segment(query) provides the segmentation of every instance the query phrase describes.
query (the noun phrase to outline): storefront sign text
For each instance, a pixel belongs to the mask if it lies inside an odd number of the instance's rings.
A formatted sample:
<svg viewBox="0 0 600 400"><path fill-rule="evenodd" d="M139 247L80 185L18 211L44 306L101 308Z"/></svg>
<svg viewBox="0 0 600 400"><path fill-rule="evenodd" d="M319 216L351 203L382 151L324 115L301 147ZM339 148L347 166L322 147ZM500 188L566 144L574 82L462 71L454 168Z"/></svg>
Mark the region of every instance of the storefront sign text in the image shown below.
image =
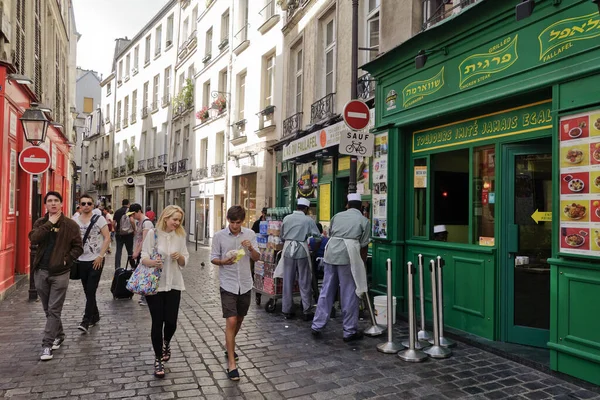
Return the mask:
<svg viewBox="0 0 600 400"><path fill-rule="evenodd" d="M591 39L600 36L600 15L596 13L573 18L568 18L557 22L549 26L541 32L538 37L540 44L540 61L546 62L553 59L563 52L573 47L573 42L576 41Z"/></svg>
<svg viewBox="0 0 600 400"><path fill-rule="evenodd" d="M489 53L483 54L475 54L468 57L459 65L460 79L459 86L461 90L475 85L488 79L494 74L505 70L514 64L518 58L517 46L518 38L518 34L513 38L509 37L489 49Z"/></svg>
<svg viewBox="0 0 600 400"><path fill-rule="evenodd" d="M403 90L403 107L406 108L415 104L424 99L424 97L432 94L436 92L444 86L444 68L443 66L439 73L429 79L413 82L407 85Z"/></svg>
<svg viewBox="0 0 600 400"><path fill-rule="evenodd" d="M537 103L495 113L425 130L414 132L413 137L413 153L448 147L495 138L552 128L551 100Z"/></svg>

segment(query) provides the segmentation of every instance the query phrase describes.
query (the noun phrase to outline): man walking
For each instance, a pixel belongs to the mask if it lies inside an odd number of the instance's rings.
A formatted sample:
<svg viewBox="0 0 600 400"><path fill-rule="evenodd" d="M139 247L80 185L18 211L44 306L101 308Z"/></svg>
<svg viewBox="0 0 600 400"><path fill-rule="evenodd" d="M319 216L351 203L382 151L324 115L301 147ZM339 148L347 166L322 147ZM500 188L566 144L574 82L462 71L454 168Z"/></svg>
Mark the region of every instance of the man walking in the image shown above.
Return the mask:
<svg viewBox="0 0 600 400"><path fill-rule="evenodd" d="M286 319L294 319L293 300L293 290L297 275L303 307L303 319L308 322L314 316L310 311L312 307L312 264L306 240L311 236L320 236L315 220L306 215L310 206L310 200L301 197L297 201L297 210L284 218L281 228L281 237L284 241L283 256L280 260L275 271L274 277L283 277L282 310Z"/></svg>
<svg viewBox="0 0 600 400"><path fill-rule="evenodd" d="M156 221L156 215L154 211L153 212L151 206L147 206L146 209L146 217L154 224Z"/></svg>
<svg viewBox="0 0 600 400"><path fill-rule="evenodd" d="M312 325L312 334L317 338L328 321L337 290L339 285L343 320L343 338L345 342L363 339L363 333L358 331L359 297L368 290L367 285L365 264L370 236L370 229L369 220L361 214L361 199L359 194L348 194L348 209L335 215L330 222L330 238L324 256L324 278L315 316Z"/></svg>
<svg viewBox="0 0 600 400"><path fill-rule="evenodd" d="M69 282L71 264L83 253L82 243L78 225L73 221L62 214L62 197L59 192L49 191L44 198L47 214L35 222L32 230L29 234L29 238L32 244L38 246L37 252L32 267L36 289L42 303L47 318L42 343L43 350L40 359L44 361L50 360L54 357L52 351L58 349L64 341L65 337L61 320L61 314Z"/></svg>
<svg viewBox="0 0 600 400"><path fill-rule="evenodd" d="M154 225L151 220L144 215L140 204L135 203L130 205L127 215L134 219L135 225L134 241L133 260L136 267L137 267L140 261L142 248L143 243L149 230L154 228ZM140 296L139 304L144 306L147 305L145 296Z"/></svg>
<svg viewBox="0 0 600 400"><path fill-rule="evenodd" d="M122 207L116 211L113 218L116 225L115 230L116 245L115 260L115 270L119 269L121 266L122 251L123 247L125 245L128 256L127 262L132 263L134 231L134 227L131 223L129 217L126 215L129 207L129 200L125 198L122 202Z"/></svg>
<svg viewBox="0 0 600 400"><path fill-rule="evenodd" d="M235 351L235 339L249 308L251 300L251 291L253 283L250 268L250 260L259 261L260 253L256 250L258 246L255 233L251 230L242 227L245 217L245 209L240 206L232 206L227 212L228 227L216 233L213 238L211 253L211 262L219 267L220 290L223 316L226 320L226 356L228 360L228 367L227 372L229 379L236 381L240 379L236 364L237 358ZM240 251L245 252L242 256Z"/></svg>
<svg viewBox="0 0 600 400"><path fill-rule="evenodd" d="M81 280L86 298L86 303L83 317L81 322L78 327L83 333L87 333L90 327L101 321L96 299L96 293L103 269L106 254L110 245L110 234L107 221L103 216L99 216L94 213L93 199L90 195L84 194L80 198L81 212L80 216L74 219L79 227L84 249L83 254L79 257L78 262L79 275Z"/></svg>

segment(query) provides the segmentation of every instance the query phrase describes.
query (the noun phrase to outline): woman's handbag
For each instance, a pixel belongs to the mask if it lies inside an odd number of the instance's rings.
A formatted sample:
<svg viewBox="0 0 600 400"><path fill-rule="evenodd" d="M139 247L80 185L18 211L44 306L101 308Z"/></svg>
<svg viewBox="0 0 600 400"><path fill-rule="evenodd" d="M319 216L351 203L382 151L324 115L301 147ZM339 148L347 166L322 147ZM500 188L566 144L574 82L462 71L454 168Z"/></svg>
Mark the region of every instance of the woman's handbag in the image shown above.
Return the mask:
<svg viewBox="0 0 600 400"><path fill-rule="evenodd" d="M133 293L146 296L157 294L158 284L162 269L147 266L142 263L140 263L134 271L127 283L126 288ZM157 244L158 240L155 228L153 231L154 237L154 244L152 254L150 255L150 259L155 260L160 256L157 250Z"/></svg>
<svg viewBox="0 0 600 400"><path fill-rule="evenodd" d="M71 265L70 272L70 280L77 280L81 279L78 260L74 260ZM100 217L94 214L91 219L90 223L84 235L82 242L82 247L84 247L86 243L92 228Z"/></svg>

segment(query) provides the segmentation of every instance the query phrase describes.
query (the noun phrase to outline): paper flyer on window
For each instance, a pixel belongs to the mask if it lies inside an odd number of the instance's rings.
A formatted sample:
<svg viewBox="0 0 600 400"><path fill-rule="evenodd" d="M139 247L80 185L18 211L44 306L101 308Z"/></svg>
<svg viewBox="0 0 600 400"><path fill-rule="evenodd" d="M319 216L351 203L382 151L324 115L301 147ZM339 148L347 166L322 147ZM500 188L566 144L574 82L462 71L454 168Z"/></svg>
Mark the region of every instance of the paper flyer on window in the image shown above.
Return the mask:
<svg viewBox="0 0 600 400"><path fill-rule="evenodd" d="M375 141L373 165L373 177L372 181L373 185L372 204L373 202L372 213L372 237L377 238L387 238L387 220L388 166L388 132L375 135Z"/></svg>
<svg viewBox="0 0 600 400"><path fill-rule="evenodd" d="M563 117L560 122L560 222L559 247L561 253L596 256L600 256L600 110Z"/></svg>

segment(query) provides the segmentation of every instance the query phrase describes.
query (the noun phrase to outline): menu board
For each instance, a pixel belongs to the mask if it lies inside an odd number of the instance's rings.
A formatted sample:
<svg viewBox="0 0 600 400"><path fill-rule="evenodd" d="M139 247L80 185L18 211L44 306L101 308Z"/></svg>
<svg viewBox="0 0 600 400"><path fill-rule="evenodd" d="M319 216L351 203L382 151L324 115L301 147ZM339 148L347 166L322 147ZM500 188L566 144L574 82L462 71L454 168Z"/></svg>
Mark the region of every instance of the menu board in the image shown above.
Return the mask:
<svg viewBox="0 0 600 400"><path fill-rule="evenodd" d="M568 116L561 119L560 124L560 224L559 247L561 253L581 254L585 255L600 256L600 110L591 112Z"/></svg>
<svg viewBox="0 0 600 400"><path fill-rule="evenodd" d="M372 198L373 205L372 210L372 238L387 238L387 229L388 171L388 132L375 135L375 142L372 181L373 185Z"/></svg>

